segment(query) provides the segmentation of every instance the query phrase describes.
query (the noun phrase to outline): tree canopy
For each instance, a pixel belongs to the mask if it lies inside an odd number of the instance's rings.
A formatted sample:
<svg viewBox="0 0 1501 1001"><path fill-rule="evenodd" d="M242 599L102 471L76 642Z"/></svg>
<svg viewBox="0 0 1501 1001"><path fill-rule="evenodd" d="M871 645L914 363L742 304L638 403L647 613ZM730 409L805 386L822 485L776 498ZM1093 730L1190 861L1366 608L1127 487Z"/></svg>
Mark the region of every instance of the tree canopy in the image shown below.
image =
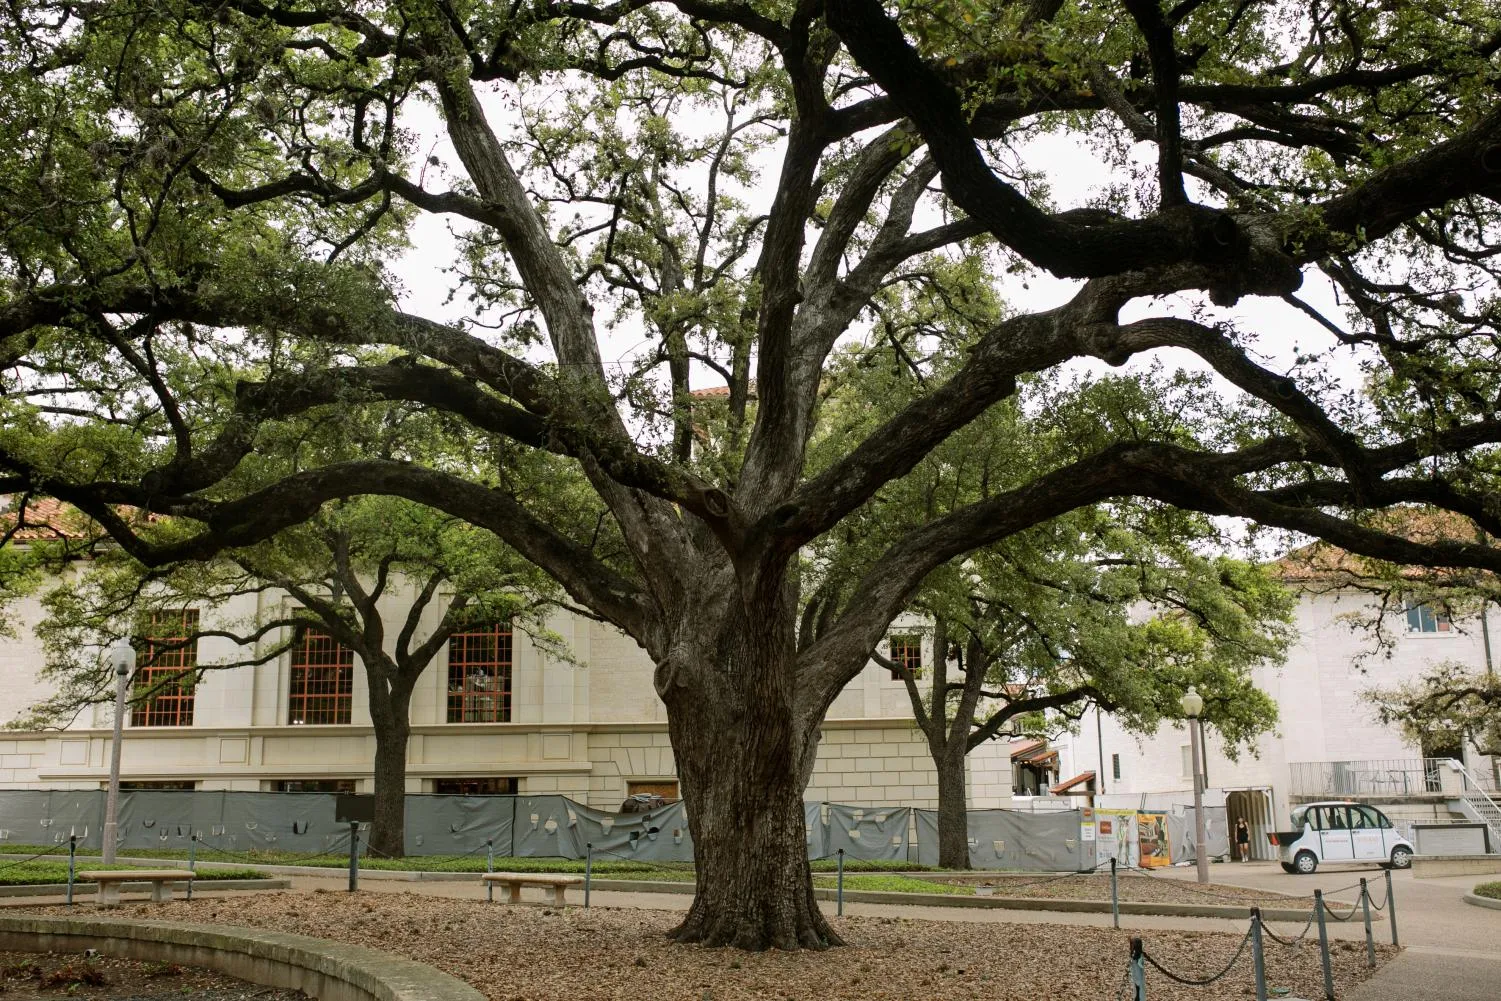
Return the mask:
<svg viewBox="0 0 1501 1001"><path fill-rule="evenodd" d="M1369 511L1419 502L1458 512L1496 538L1496 201L1501 192L1498 12L1479 0L1223 0L882 4L874 0L621 0L611 3L396 0L349 5L313 0L17 0L0 26L0 369L5 371L0 490L47 492L88 512L142 563L157 565L263 541L342 496L394 494L491 531L588 609L635 638L655 661L701 867L698 891L678 938L752 948L837 942L812 900L797 802L825 710L929 576L954 560L1079 508L1124 496L1303 532L1387 561L1501 569L1501 551L1478 541L1415 541L1370 520ZM1191 440L1152 423L1097 437L893 539L810 630L800 630L800 555L1032 377L1081 361L1119 365L1172 348L1221 379L1223 404L1215 427ZM480 472L417 453L349 456L261 478L253 456L266 437L295 436L333 413L402 400L488 442L499 460ZM841 341L891 337L911 359L920 391L812 465L825 366ZM461 240L450 266L458 318L409 310L392 263L425 216L452 221ZM1256 301L1299 312L1317 329L1288 362L1269 357L1227 310ZM1067 137L1110 169L1111 184L1080 194L1055 184L1043 137ZM1067 278L1055 303L1012 303L994 281L977 311L963 277ZM1368 368L1359 394L1319 363L1338 349ZM1299 293L1306 277L1333 285L1344 311L1333 316ZM706 373L729 387L721 407L693 395ZM142 528L125 510L171 515L172 533ZM535 456L553 487L505 471ZM617 364L603 346L610 334L639 345Z"/></svg>

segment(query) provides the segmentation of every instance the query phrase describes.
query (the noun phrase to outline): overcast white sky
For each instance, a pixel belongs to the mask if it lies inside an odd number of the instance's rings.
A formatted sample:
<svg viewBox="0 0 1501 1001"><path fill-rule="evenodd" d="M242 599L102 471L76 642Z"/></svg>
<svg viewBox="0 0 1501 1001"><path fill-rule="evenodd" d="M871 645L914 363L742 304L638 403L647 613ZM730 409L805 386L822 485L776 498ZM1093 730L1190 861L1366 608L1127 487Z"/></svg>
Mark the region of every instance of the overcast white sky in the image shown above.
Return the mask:
<svg viewBox="0 0 1501 1001"><path fill-rule="evenodd" d="M1233 321L1240 330L1254 333L1260 362L1284 374L1291 372L1296 350L1329 355L1332 370L1351 386L1359 377L1357 358L1351 350L1337 345L1330 334L1298 310L1281 301L1253 298L1219 314ZM445 304L452 278L440 270L454 259L455 243L449 232L450 220L424 213L412 227L413 247L393 268L405 285L404 309L436 319L457 320L465 315L463 298ZM1117 176L1089 147L1065 135L1051 135L1032 141L1026 149L1027 166L1045 172L1054 198L1062 206L1081 204ZM412 104L403 123L419 135L418 150L438 156L445 168L426 167L428 188L444 187L451 179L446 166L458 164L434 108L426 104ZM1003 275L997 277L1012 308L1022 312L1048 308L1066 301L1079 286L1038 272L1025 279ZM627 360L645 344L640 329L628 324L614 331L600 329L602 355L608 363ZM1330 283L1316 272L1307 272L1299 296L1339 324L1344 319ZM504 132L515 119L515 97L506 84L486 96L487 113L497 132ZM1122 317L1128 321L1145 316L1188 312L1189 300L1133 302ZM1204 372L1205 366L1189 352L1171 349L1152 354L1171 369L1182 367ZM778 163L768 156L760 190L746 194L749 200L769 206ZM1135 146L1132 157L1148 164L1155 156L1155 147L1145 143ZM702 368L694 374L695 385L712 385L720 380ZM1079 370L1104 371L1101 363L1085 362L1072 366ZM1149 356L1134 360L1133 367L1150 363ZM537 103L536 94L527 94L528 105Z"/></svg>

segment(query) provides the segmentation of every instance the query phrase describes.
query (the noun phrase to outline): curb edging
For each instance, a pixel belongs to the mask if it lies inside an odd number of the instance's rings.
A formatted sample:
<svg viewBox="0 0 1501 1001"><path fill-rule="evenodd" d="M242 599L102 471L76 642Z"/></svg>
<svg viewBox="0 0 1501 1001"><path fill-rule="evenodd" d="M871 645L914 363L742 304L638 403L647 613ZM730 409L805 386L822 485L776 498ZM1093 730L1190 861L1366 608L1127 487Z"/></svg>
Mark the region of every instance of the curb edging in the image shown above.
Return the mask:
<svg viewBox="0 0 1501 1001"><path fill-rule="evenodd" d="M1464 902L1471 905L1483 908L1501 910L1501 900L1483 897L1470 893L1464 893L1463 898Z"/></svg>
<svg viewBox="0 0 1501 1001"><path fill-rule="evenodd" d="M0 951L47 952L81 952L87 948L130 959L171 962L210 969L263 986L298 989L321 1001L484 1001L484 995L459 979L427 965L385 954L373 949L294 934L241 927L79 917L0 915Z"/></svg>
<svg viewBox="0 0 1501 1001"><path fill-rule="evenodd" d="M285 890L291 888L291 880L287 878L267 878L263 879L194 879L193 884L195 892L209 890ZM0 897L64 896L66 892L66 883L50 883L46 884L17 884L0 886ZM146 892L152 890L152 883L144 881L120 883L121 892ZM74 883L75 899L81 893L97 893L97 883L79 880Z"/></svg>

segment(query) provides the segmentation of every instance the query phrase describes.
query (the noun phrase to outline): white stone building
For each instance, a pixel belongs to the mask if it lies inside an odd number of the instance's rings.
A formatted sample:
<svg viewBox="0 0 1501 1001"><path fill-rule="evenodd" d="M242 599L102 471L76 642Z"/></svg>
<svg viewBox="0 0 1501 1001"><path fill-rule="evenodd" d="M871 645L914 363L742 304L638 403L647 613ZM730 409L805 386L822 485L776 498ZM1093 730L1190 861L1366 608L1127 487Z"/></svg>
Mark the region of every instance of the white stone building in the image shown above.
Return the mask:
<svg viewBox="0 0 1501 1001"><path fill-rule="evenodd" d="M1452 622L1428 608L1393 605L1381 624L1394 642L1380 650L1367 627L1379 613L1379 601L1370 591L1343 585L1330 574L1282 562L1282 577L1301 595L1295 613L1297 639L1284 664L1258 668L1255 683L1276 701L1281 717L1275 731L1258 739L1253 752L1231 760L1211 731L1203 758L1207 802L1226 805L1231 826L1243 816L1253 829L1253 851L1270 858L1263 832L1286 826L1292 805L1315 800L1352 798L1377 804L1395 819L1408 822L1470 820L1456 796L1463 778L1432 759L1458 759L1481 786L1495 790L1501 761L1481 756L1474 747L1419 747L1409 742L1398 727L1380 723L1362 693L1414 680L1440 662L1459 662L1481 671L1491 664L1491 643L1501 640L1501 614L1489 606L1485 614ZM1071 777L1087 771L1103 776L1096 799L1101 806L1163 808L1192 803L1191 739L1186 727L1164 725L1154 736L1142 737L1126 732L1111 716L1089 713L1081 722L1079 732L1060 741L1061 774Z"/></svg>
<svg viewBox="0 0 1501 1001"><path fill-rule="evenodd" d="M549 658L520 631L484 634L465 644L458 636L439 653L413 695L408 792L562 793L595 807L615 809L628 794L646 791L676 796L676 779L664 708L652 686L652 664L635 642L607 625L560 611L548 624L566 643L576 664ZM122 743L122 783L135 788L371 791L374 749L365 674L351 652L315 635L262 666L206 671L191 693L128 716ZM827 722L807 798L859 805L936 806L936 779L925 741L913 724L905 686L873 662L836 700ZM62 730L0 732L0 788L98 788L107 780L113 706L94 706ZM0 638L0 722L15 720L49 691L38 675L44 653L33 632L44 611L35 595L7 610L15 635ZM971 784L975 806L1008 805L1010 764L999 744L973 756ZM196 609L201 628L284 615L292 605L274 595L240 598L227 607ZM191 654L199 666L245 658L245 651L226 639L205 637ZM923 663L931 663L932 649L912 624L898 625L892 635L920 644Z"/></svg>

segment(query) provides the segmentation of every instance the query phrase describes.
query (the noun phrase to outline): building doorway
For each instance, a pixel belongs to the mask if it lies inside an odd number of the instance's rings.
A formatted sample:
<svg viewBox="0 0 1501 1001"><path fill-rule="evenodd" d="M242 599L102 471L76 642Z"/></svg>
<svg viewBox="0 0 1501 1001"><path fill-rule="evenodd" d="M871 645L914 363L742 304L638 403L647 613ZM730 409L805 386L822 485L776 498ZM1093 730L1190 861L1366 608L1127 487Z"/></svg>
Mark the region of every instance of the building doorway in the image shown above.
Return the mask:
<svg viewBox="0 0 1501 1001"><path fill-rule="evenodd" d="M1232 858L1238 858L1235 846L1235 833L1238 821L1244 818L1250 831L1250 857L1254 860L1273 860L1275 857L1267 835L1276 829L1273 814L1271 791L1265 788L1228 790L1226 796L1226 819Z"/></svg>

